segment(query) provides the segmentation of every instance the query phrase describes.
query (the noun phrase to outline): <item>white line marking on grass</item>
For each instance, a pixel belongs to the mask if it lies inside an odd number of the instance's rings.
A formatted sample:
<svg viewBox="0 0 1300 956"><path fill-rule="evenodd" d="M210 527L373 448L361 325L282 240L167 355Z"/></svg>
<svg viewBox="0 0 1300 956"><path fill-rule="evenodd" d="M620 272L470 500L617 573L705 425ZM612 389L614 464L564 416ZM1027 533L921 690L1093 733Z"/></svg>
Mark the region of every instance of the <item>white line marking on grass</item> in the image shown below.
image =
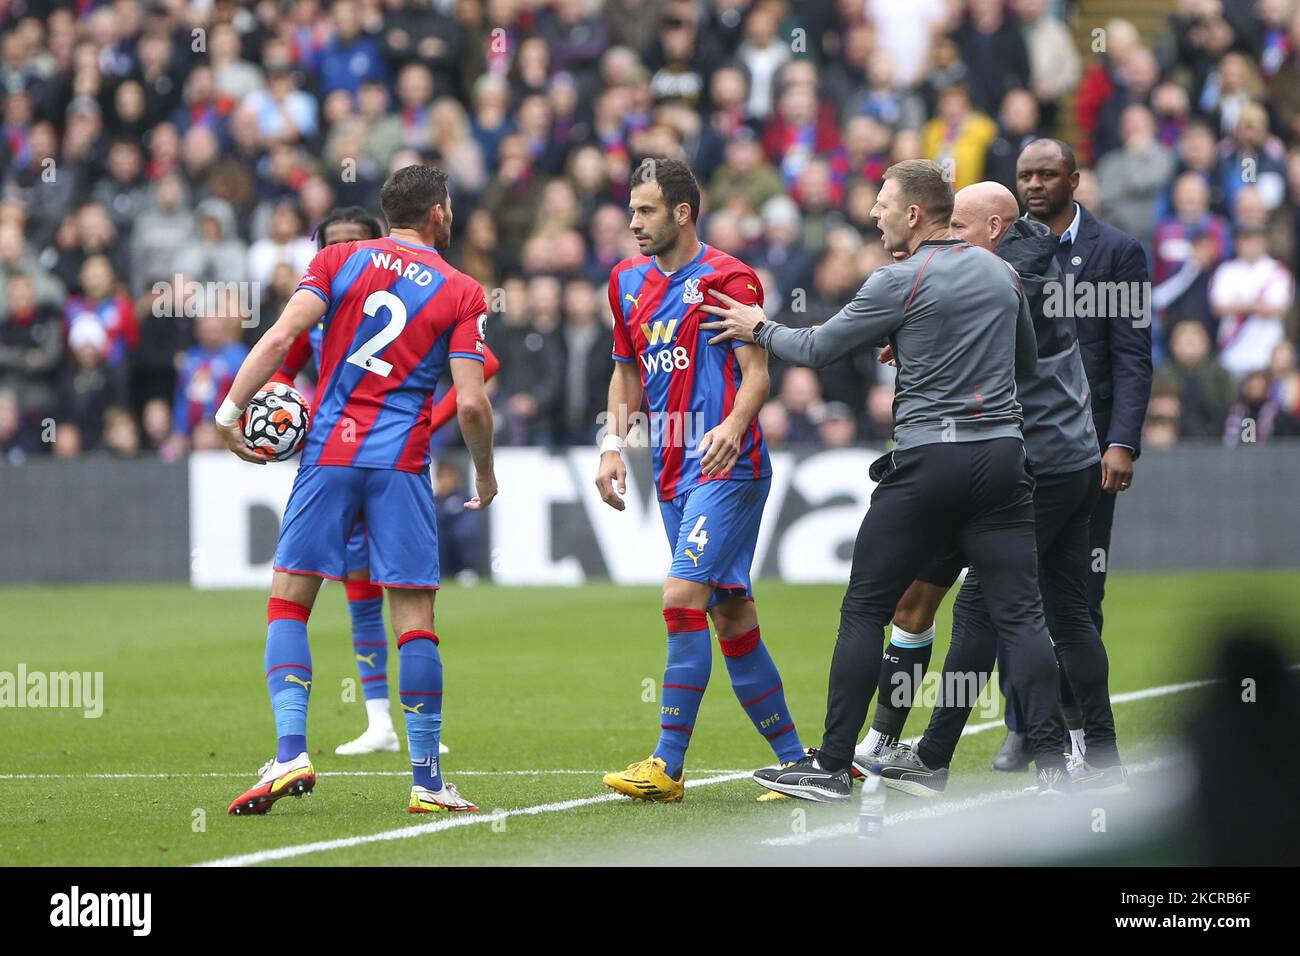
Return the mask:
<svg viewBox="0 0 1300 956"><path fill-rule="evenodd" d="M1111 695L1111 706L1130 702L1175 694L1190 690L1211 686L1220 682L1216 679L1205 679L1194 681L1153 687ZM964 737L1005 726L1002 719L965 726L960 734ZM907 742L913 746L922 738L918 735Z"/></svg>
<svg viewBox="0 0 1300 956"><path fill-rule="evenodd" d="M366 835L317 842L227 857L196 865L203 866L245 866L371 843L412 838L456 827L487 823L502 817L534 815L567 810L620 799L619 795L612 793L527 807L496 813L460 814L429 823ZM242 773L224 772L191 774L99 774L69 775L18 774L0 775L0 779L165 779L171 777L227 777L251 775ZM1215 680L1202 680L1149 688L1112 696L1112 704L1168 695L1211 685ZM531 776L568 774L576 775L597 774L603 771L550 770L546 771L462 771L452 775L467 776ZM686 781L687 788L706 786L748 778L752 771L698 771L717 775ZM318 776L406 776L402 771L326 771ZM1000 720L964 727L963 736L979 733L1003 726Z"/></svg>
<svg viewBox="0 0 1300 956"><path fill-rule="evenodd" d="M493 813L458 813L434 822L366 835L323 841L227 857L196 865L207 867L223 867L246 866L372 843L413 838L457 827L489 823L511 816L527 816L564 811L594 804L628 799L615 792L597 796L556 802ZM748 778L752 771L740 771L717 776L686 781L686 788L698 787Z"/></svg>
<svg viewBox="0 0 1300 956"><path fill-rule="evenodd" d="M224 771L220 772L159 773L11 774L0 774L0 780L72 780L95 779L117 780L146 779L239 778L253 775L253 771ZM1219 682L1213 678L1159 686L1113 695L1110 702L1114 705L1169 695L1210 686ZM512 776L524 777L562 775L587 776L604 774L607 770L551 769L532 770L456 770L451 776L477 777ZM408 770L392 771L325 771L317 773L317 777L402 777L410 775ZM962 737L1003 727L1003 721L997 720L965 726L962 731ZM751 772L734 769L706 769L692 771L695 773L726 776ZM921 738L913 737L908 742L914 744ZM1291 665L1290 670L1300 669L1300 665ZM697 781L691 785L700 785L704 781Z"/></svg>

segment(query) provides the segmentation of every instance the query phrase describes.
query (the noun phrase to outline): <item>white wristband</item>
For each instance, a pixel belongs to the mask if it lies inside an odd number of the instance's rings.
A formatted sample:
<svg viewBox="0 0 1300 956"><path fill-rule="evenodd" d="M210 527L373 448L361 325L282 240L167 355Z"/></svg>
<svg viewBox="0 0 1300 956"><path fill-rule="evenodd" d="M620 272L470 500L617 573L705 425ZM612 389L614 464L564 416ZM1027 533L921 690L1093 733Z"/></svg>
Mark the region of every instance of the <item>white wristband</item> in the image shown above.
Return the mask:
<svg viewBox="0 0 1300 956"><path fill-rule="evenodd" d="M245 410L239 407L227 396L216 411L215 418L217 425L224 427L229 427L234 425L238 422L244 411Z"/></svg>
<svg viewBox="0 0 1300 956"><path fill-rule="evenodd" d="M600 452L602 455L608 452L612 452L621 454L624 444L624 440L612 432L606 434L603 439L600 446Z"/></svg>

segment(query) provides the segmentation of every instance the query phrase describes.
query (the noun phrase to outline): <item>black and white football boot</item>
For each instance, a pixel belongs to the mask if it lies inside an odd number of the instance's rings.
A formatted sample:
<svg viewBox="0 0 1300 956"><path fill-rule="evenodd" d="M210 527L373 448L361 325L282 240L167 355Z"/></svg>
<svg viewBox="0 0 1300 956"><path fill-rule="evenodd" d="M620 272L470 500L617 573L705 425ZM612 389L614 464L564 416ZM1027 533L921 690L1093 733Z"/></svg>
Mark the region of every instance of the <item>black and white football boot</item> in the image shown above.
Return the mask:
<svg viewBox="0 0 1300 956"><path fill-rule="evenodd" d="M933 769L927 766L914 749L905 744L899 744L894 747L884 751L866 768L867 772L880 776L887 787L919 797L937 797L943 793L949 778L948 768Z"/></svg>
<svg viewBox="0 0 1300 956"><path fill-rule="evenodd" d="M1040 797L1055 798L1059 799L1071 796L1075 790L1075 786L1066 770L1061 767L1043 767L1038 769L1036 777L1037 783L1037 792Z"/></svg>
<svg viewBox="0 0 1300 956"><path fill-rule="evenodd" d="M851 799L852 781L849 770L831 771L822 767L818 759L819 751L811 747L804 758L781 767L762 768L753 774L754 780L765 788L794 798L825 803L843 802Z"/></svg>
<svg viewBox="0 0 1300 956"><path fill-rule="evenodd" d="M853 755L851 771L854 779L865 777L870 773L870 766L879 761L882 754L899 745L898 737L888 737L880 736L872 747L868 748L861 743Z"/></svg>
<svg viewBox="0 0 1300 956"><path fill-rule="evenodd" d="M1127 769L1121 764L1103 768L1090 766L1084 759L1071 764L1068 769L1070 779L1076 792L1094 794L1117 794L1129 792Z"/></svg>

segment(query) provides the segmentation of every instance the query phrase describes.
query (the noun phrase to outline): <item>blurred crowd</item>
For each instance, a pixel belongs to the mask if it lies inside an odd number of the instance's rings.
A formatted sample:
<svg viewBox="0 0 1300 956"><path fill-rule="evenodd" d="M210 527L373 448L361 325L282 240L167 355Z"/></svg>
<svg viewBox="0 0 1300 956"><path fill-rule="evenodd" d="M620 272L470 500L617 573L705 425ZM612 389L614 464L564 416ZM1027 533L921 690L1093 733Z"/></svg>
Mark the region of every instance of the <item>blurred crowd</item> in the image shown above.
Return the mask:
<svg viewBox="0 0 1300 956"><path fill-rule="evenodd" d="M12 2L0 4L0 184L0 454L156 454L168 460L217 443L208 421L250 345L274 320L316 248L312 228L335 206L356 204L378 213L378 187L391 170L425 159L450 171L456 222L450 260L484 284L493 313L487 338L503 364L492 388L501 444L565 445L592 441L609 378L610 320L604 288L612 264L636 251L627 230L628 177L645 155L686 158L706 190L702 238L754 265L765 287L767 312L786 324L809 325L833 314L886 258L869 213L886 166L913 156L953 161L957 187L988 178L1014 187L1016 154L1033 137L1058 134L1078 144L1083 171L1078 199L1144 243L1150 259L1157 373L1145 440L1155 446L1193 438L1249 443L1300 432L1294 281L1300 230L1300 13L1295 0L1179 0L1177 15L1154 37L1119 19L1096 35L1077 25L1075 5L1055 0L259 0ZM893 373L865 353L823 370L773 368L773 397L761 414L769 443L833 447L888 438L892 425ZM434 440L457 442L452 425Z"/></svg>

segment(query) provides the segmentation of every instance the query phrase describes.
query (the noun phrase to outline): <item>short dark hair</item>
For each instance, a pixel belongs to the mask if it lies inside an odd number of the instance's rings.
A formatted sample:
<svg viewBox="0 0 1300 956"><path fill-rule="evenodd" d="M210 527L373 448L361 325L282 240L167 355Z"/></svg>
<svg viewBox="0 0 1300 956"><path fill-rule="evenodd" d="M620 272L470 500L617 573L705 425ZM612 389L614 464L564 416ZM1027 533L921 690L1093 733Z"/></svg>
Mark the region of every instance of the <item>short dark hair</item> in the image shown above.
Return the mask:
<svg viewBox="0 0 1300 956"><path fill-rule="evenodd" d="M388 178L380 190L380 205L390 228L422 228L432 206L445 204L448 194L448 176L443 170L429 164L414 164L395 171Z"/></svg>
<svg viewBox="0 0 1300 956"><path fill-rule="evenodd" d="M1072 175L1078 168L1076 156L1071 146L1059 139L1044 137L1033 140L1021 150L1022 154L1027 149L1040 144L1052 144L1058 149L1067 167L1067 172Z"/></svg>
<svg viewBox="0 0 1300 956"><path fill-rule="evenodd" d="M353 205L344 207L334 207L317 226L315 232L318 248L324 248L326 233L329 226L341 223L357 224L362 226L370 233L369 238L374 239L382 238L383 229L378 219L362 207Z"/></svg>
<svg viewBox="0 0 1300 956"><path fill-rule="evenodd" d="M953 189L943 168L938 163L923 159L903 160L891 166L884 172L883 181L894 179L898 181L902 201L908 206L915 204L925 211L927 217L937 225L948 223L951 217L954 201Z"/></svg>
<svg viewBox="0 0 1300 956"><path fill-rule="evenodd" d="M666 158L646 158L632 176L632 186L648 183L658 183L670 211L682 203L689 204L692 222L698 221L701 201L701 192L699 184L689 166L682 161Z"/></svg>

